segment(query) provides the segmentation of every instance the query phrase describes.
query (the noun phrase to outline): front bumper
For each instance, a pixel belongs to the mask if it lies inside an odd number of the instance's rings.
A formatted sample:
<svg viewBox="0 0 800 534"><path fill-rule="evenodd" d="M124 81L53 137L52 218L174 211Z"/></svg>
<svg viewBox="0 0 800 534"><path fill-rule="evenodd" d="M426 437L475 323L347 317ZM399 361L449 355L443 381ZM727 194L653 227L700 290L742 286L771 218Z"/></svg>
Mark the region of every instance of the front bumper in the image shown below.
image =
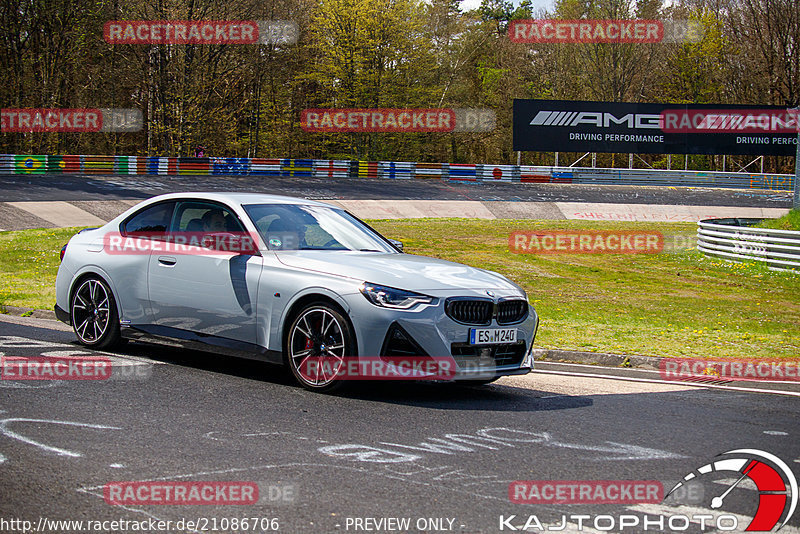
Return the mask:
<svg viewBox="0 0 800 534"><path fill-rule="evenodd" d="M59 320L70 326L72 325L71 320L70 314L64 310L56 304L54 307L54 311L57 318Z"/></svg>
<svg viewBox="0 0 800 534"><path fill-rule="evenodd" d="M456 372L452 380L487 380L502 376L526 374L532 370L533 364L531 350L538 327L539 319L534 308L529 305L527 318L515 324L498 324L495 317L488 325L470 325L455 321L445 312L445 301L454 294L428 294L437 298L437 302L429 305L422 305L410 310L399 310L383 308L371 304L360 294L353 295L348 300L359 347L359 355L367 357L382 356L413 356L452 357L456 364ZM469 332L471 328L515 328L517 332L517 344L469 345ZM404 352L387 352L387 341L397 326L412 342L403 344ZM475 298L486 298L486 291L466 290L458 293L458 297ZM525 298L517 293L507 292L496 296L497 299L510 298Z"/></svg>

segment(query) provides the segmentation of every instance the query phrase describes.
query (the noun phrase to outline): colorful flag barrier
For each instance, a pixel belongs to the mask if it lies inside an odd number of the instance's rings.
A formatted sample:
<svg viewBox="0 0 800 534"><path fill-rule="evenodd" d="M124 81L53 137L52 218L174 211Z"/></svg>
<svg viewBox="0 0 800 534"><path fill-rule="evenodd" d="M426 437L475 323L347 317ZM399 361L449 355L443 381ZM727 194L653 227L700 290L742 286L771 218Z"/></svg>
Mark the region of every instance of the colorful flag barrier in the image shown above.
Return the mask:
<svg viewBox="0 0 800 534"><path fill-rule="evenodd" d="M795 179L793 175L647 169L576 168L515 165L428 163L381 161L377 162L340 160L273 158L114 156L82 155L17 155L0 154L0 175L86 174L91 175L231 175L273 177L343 179L347 178L426 179L466 182L535 183L555 183L590 184L710 187L788 191L793 190Z"/></svg>

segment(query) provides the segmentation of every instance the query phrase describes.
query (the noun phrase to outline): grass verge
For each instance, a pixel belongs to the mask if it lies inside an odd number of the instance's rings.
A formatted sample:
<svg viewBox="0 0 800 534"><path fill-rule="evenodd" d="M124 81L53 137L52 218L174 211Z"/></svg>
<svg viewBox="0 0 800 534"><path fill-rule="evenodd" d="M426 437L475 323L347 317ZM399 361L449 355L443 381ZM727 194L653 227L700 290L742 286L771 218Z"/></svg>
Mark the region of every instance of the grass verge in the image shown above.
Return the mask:
<svg viewBox="0 0 800 534"><path fill-rule="evenodd" d="M764 358L800 358L800 274L772 272L758 264L733 263L704 257L692 248L679 246L693 241L697 226L692 223L632 223L628 222L419 219L411 220L371 221L374 227L389 237L401 239L409 253L428 255L498 271L524 287L542 319L536 345L540 347L657 356ZM509 253L508 236L513 230L635 230L663 232L668 249L674 243L684 250L655 254L554 254L546 255Z"/></svg>
<svg viewBox="0 0 800 534"><path fill-rule="evenodd" d="M757 228L778 229L785 230L800 231L800 210L796 209L792 209L785 215L776 219L766 219L757 225L756 226Z"/></svg>
<svg viewBox="0 0 800 534"><path fill-rule="evenodd" d="M44 309L52 309L55 303L55 278L59 263L59 254L62 247L80 228L62 228L58 229L24 230L0 232L0 310L4 305Z"/></svg>
<svg viewBox="0 0 800 534"><path fill-rule="evenodd" d="M689 243L695 235L696 225L688 223L633 223L625 222L440 219L374 220L371 224L386 236L403 240L407 252L432 256L498 271L522 285L541 317L537 347L658 356L763 358L800 358L800 274L773 272L757 264L730 263L704 257L691 248L658 254L624 255L596 254L516 254L509 252L508 235L515 230L626 230L659 231L665 234L667 247ZM59 251L78 228L0 232L0 305L52 309Z"/></svg>

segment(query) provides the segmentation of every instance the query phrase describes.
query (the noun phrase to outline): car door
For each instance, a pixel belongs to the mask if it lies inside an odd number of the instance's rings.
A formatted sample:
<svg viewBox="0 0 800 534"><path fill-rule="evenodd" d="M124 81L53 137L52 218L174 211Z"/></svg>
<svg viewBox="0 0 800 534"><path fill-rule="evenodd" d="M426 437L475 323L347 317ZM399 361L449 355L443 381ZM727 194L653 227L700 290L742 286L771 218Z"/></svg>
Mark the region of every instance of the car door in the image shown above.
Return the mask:
<svg viewBox="0 0 800 534"><path fill-rule="evenodd" d="M258 252L235 254L205 245L203 239L211 234L244 235L244 228L233 210L220 203L204 200L180 200L175 209L170 227L169 245L162 250L151 252L148 270L148 289L155 324L170 331L164 333L178 336L189 333L216 337L205 341L225 345L225 339L254 344L257 340L256 331L256 306L257 290L262 270L262 259ZM220 214L224 223L220 223Z"/></svg>
<svg viewBox="0 0 800 534"><path fill-rule="evenodd" d="M146 325L152 323L152 312L150 307L147 278L151 247L163 242L168 232L176 201L164 201L149 205L132 214L121 223L119 229L121 238L133 240L137 245L122 248L113 254L109 254L107 270L111 273L118 299L118 303L121 320L130 325Z"/></svg>

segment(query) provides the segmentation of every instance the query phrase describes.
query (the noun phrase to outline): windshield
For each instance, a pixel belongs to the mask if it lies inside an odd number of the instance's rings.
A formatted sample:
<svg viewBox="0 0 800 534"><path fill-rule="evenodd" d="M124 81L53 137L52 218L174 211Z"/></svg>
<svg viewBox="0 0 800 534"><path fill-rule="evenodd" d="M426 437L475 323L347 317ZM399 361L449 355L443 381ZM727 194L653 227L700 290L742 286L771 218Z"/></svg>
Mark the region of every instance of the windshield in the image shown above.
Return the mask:
<svg viewBox="0 0 800 534"><path fill-rule="evenodd" d="M289 204L253 204L243 206L270 250L336 250L369 251L388 253L398 252L386 239L350 214L343 210L317 206Z"/></svg>

